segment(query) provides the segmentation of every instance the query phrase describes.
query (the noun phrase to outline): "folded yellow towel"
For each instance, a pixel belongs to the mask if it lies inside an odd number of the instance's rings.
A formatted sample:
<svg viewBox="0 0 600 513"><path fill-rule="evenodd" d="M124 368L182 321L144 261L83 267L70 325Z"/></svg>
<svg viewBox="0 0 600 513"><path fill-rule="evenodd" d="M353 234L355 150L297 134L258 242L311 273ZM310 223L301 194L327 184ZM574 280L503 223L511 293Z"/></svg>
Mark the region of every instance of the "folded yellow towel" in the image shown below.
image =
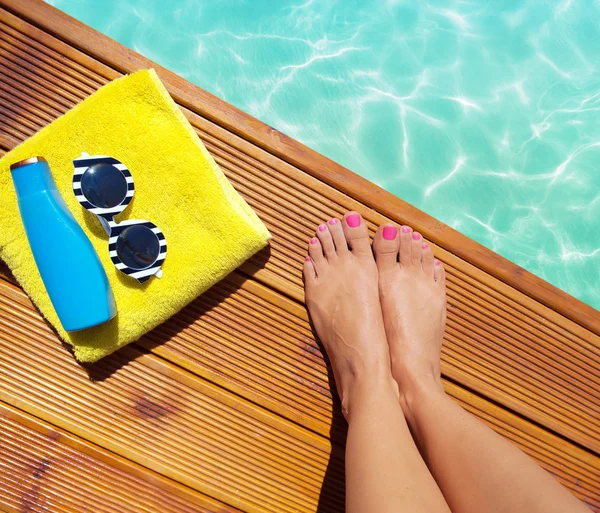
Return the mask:
<svg viewBox="0 0 600 513"><path fill-rule="evenodd" d="M73 345L76 357L82 362L93 362L138 338L171 316L266 245L270 236L265 226L227 180L162 84L153 70L144 70L111 82L3 157L0 162L0 255L47 320L54 326L62 338ZM117 317L104 325L73 333L64 331L43 285L26 238L9 169L11 163L36 155L46 157L58 188L67 205L92 242L105 268L114 294L118 312ZM107 237L96 217L84 210L74 196L71 186L74 159L83 152L113 156L124 163L132 173L136 191L134 200L117 219L148 219L161 228L169 245L161 279L154 277L142 285L120 273L109 258Z"/></svg>

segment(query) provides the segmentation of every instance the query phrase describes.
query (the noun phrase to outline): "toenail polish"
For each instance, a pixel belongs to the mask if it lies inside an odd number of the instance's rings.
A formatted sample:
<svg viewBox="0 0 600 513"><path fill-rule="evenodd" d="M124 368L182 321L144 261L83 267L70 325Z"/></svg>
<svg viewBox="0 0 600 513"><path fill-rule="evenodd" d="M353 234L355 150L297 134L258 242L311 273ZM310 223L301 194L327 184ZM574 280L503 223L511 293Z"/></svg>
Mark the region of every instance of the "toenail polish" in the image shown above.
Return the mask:
<svg viewBox="0 0 600 513"><path fill-rule="evenodd" d="M413 237L412 235L413 240L419 240L421 236L417 233L413 233Z"/></svg>
<svg viewBox="0 0 600 513"><path fill-rule="evenodd" d="M333 218L329 220L329 224L334 225L338 222L338 219L334 218Z"/></svg>
<svg viewBox="0 0 600 513"><path fill-rule="evenodd" d="M360 224L360 216L357 214L352 214L346 217L346 221L349 227L353 227L351 228L358 227Z"/></svg>
<svg viewBox="0 0 600 513"><path fill-rule="evenodd" d="M311 258L310 257L306 257L305 260L305 262L307 262L311 261Z"/></svg>
<svg viewBox="0 0 600 513"><path fill-rule="evenodd" d="M383 238L386 240L393 240L396 238L397 234L397 228L394 226L385 226L383 229Z"/></svg>
<svg viewBox="0 0 600 513"><path fill-rule="evenodd" d="M429 245L425 243L422 245L422 249L425 250L427 250L429 247Z"/></svg>
<svg viewBox="0 0 600 513"><path fill-rule="evenodd" d="M310 244L315 244L319 241L318 240L315 236L315 238L310 239Z"/></svg>
<svg viewBox="0 0 600 513"><path fill-rule="evenodd" d="M319 225L318 229L322 232L326 230L327 228L325 224L321 224L323 225Z"/></svg>
<svg viewBox="0 0 600 513"><path fill-rule="evenodd" d="M435 259L435 264L436 266L440 266L441 265L440 261L436 260Z"/></svg>
<svg viewBox="0 0 600 513"><path fill-rule="evenodd" d="M403 233L409 233L411 230L411 228L409 227L403 227L402 230Z"/></svg>

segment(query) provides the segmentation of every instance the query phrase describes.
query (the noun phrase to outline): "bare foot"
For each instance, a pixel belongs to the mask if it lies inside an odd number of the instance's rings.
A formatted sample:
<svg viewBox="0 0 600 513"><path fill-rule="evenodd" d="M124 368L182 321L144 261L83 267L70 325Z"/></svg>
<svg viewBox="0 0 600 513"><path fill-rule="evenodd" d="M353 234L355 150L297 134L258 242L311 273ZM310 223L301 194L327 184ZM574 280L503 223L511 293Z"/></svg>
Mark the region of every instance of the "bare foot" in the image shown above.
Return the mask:
<svg viewBox="0 0 600 513"><path fill-rule="evenodd" d="M391 375L389 355L379 298L377 267L372 253L368 231L359 214L350 211L342 221L332 219L318 227L315 237L309 241L308 253L303 270L305 285L306 303L315 328L328 353L333 369L345 416L349 414L352 390L358 383L362 384L391 386L398 391Z"/></svg>
<svg viewBox="0 0 600 513"><path fill-rule="evenodd" d="M374 238L373 246L379 274L379 291L387 338L390 349L392 373L400 389L401 402L405 405L409 395L418 387L429 386L441 387L440 357L446 318L445 270L440 262L434 259L431 247L423 239L421 235L407 226L397 227L390 224L380 227Z"/></svg>

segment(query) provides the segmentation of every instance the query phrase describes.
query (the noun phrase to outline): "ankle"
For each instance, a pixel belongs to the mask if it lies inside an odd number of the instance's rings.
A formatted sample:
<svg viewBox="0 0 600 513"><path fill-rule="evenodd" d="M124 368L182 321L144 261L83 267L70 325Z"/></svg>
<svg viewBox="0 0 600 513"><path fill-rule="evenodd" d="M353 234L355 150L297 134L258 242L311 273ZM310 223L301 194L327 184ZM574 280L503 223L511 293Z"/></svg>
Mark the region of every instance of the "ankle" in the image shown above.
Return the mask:
<svg viewBox="0 0 600 513"><path fill-rule="evenodd" d="M349 420L349 416L361 405L372 402L377 398L383 395L391 394L395 400L399 400L398 386L392 376L390 371L386 372L374 372L354 376L345 384L343 393L340 394L342 410L343 415Z"/></svg>
<svg viewBox="0 0 600 513"><path fill-rule="evenodd" d="M397 380L399 389L399 401L402 409L409 424L413 425L416 414L417 407L421 406L423 403L446 395L439 374L432 372L420 373L418 377L412 376L407 373L403 375L401 380Z"/></svg>

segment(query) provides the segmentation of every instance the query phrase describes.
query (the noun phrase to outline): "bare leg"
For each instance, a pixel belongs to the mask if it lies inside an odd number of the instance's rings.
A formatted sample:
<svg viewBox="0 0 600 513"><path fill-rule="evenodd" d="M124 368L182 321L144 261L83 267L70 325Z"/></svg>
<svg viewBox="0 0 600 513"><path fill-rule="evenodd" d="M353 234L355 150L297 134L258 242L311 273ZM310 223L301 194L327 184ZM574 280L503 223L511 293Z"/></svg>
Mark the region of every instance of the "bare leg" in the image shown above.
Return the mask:
<svg viewBox="0 0 600 513"><path fill-rule="evenodd" d="M590 512L586 507L524 453L465 411L445 395L440 379L440 355L446 315L445 274L442 264L434 260L430 247L408 227L383 226L376 234L373 245L379 272L380 296L391 357L392 373L399 387L401 405L421 453L454 513L541 513Z"/></svg>
<svg viewBox="0 0 600 513"><path fill-rule="evenodd" d="M419 453L411 436L398 400L398 388L391 374L389 355L378 292L377 268L372 253L367 228L358 214L350 213L341 221L334 219L319 227L315 237L309 242L309 253L304 268L306 300L314 326L329 355L335 375L336 384L349 425L346 453L347 513L428 513L449 512L442 495Z"/></svg>

